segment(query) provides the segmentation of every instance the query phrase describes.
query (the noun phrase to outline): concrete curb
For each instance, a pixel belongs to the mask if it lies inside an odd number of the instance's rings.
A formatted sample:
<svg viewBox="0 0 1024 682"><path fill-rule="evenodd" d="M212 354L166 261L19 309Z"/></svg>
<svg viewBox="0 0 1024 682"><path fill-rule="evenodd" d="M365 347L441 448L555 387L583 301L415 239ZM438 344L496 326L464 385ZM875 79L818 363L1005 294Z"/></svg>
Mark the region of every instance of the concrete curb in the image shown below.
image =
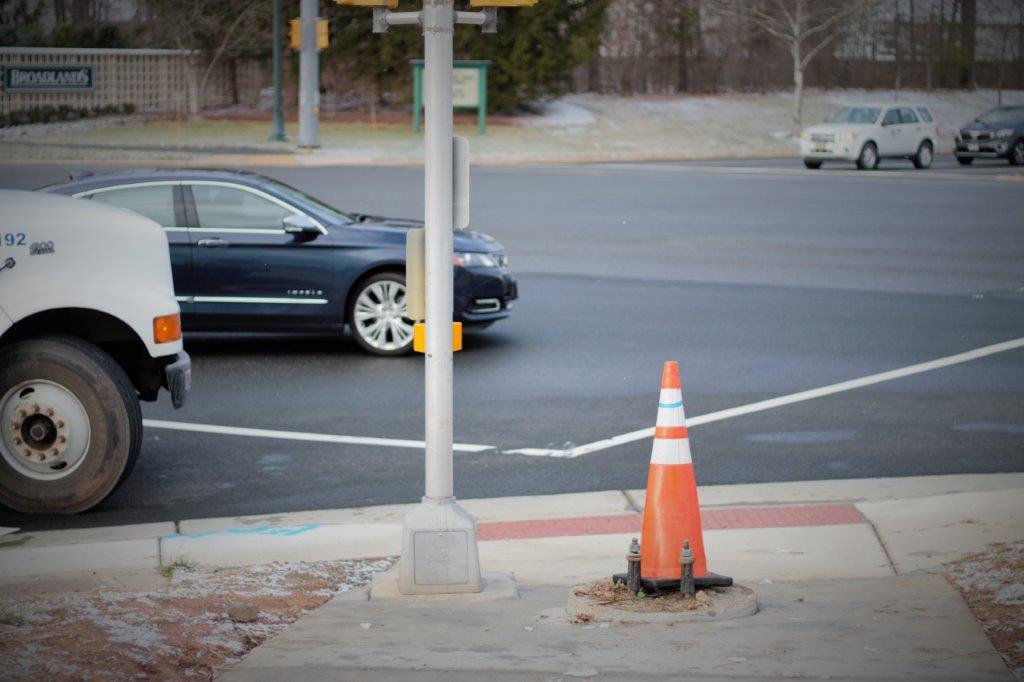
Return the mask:
<svg viewBox="0 0 1024 682"><path fill-rule="evenodd" d="M807 579L881 576L934 567L992 543L1024 538L1024 508L1018 503L1024 493L1024 473L869 479L703 487L698 491L709 520L734 517L728 510L751 512L743 515L766 520L748 527L717 526L704 532L716 569L744 579ZM273 562L376 558L400 553L402 518L411 505L391 505L375 507L311 511L264 516L206 519L76 530L0 534L0 576L6 581L89 571L155 569L182 560L213 566L247 565ZM481 562L492 569L516 568L518 578L531 582L544 582L546 574L583 579L618 565L635 528L607 522L637 514L643 503L643 491L601 491L588 493L466 500L460 502L488 530L501 529L480 543ZM811 515L839 503L854 504L864 518L837 519L832 523L773 522L795 504L806 506ZM515 527L538 530L508 536L505 531Z"/></svg>

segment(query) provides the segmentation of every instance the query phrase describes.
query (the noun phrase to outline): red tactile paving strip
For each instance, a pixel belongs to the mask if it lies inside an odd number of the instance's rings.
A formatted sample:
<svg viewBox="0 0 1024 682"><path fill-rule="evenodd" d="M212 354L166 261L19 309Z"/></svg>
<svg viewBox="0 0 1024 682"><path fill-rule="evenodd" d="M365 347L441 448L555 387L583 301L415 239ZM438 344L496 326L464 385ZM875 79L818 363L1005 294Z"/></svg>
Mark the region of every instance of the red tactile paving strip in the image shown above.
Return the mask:
<svg viewBox="0 0 1024 682"><path fill-rule="evenodd" d="M863 523L864 519L854 505L848 504L752 507L704 510L701 514L703 530L742 529L782 527L804 527ZM540 520L478 523L477 530L479 540L504 540L640 532L641 518L638 514L619 515Z"/></svg>

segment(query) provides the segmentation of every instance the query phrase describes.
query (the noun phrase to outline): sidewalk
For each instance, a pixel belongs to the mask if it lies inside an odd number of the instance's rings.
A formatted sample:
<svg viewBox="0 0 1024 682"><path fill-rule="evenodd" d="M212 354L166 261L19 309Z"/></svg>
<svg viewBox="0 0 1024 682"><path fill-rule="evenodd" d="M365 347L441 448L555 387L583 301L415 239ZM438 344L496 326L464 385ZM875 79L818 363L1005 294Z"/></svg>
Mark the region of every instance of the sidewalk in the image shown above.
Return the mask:
<svg viewBox="0 0 1024 682"><path fill-rule="evenodd" d="M699 626L572 624L564 613L569 587L622 570L629 540L638 534L644 491L618 491L461 501L477 518L483 572L513 572L521 597L492 603L471 599L368 601L365 590L337 598L245 657L225 679L304 679L378 677L398 680L427 669L433 672L424 679L502 679L517 674L531 680L576 674L607 679L686 675L738 677L776 676L1010 679L1010 674L955 589L938 573L940 566L993 543L1024 539L1024 473L711 486L700 489L710 567L756 590L763 610L749 619ZM185 560L211 566L379 557L399 554L401 521L408 504L252 517L197 520L102 529L0 535L0 594L108 580L119 586L154 575L157 568Z"/></svg>

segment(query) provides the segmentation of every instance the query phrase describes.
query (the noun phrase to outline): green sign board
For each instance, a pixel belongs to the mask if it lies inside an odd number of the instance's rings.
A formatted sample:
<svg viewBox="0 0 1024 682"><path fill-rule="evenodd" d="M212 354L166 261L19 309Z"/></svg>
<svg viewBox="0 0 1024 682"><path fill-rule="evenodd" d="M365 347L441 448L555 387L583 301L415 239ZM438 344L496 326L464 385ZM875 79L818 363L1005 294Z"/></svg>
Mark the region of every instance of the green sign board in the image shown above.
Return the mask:
<svg viewBox="0 0 1024 682"><path fill-rule="evenodd" d="M478 113L478 130L481 135L486 134L487 92L487 78L490 61L480 60L454 60L453 65L453 106L457 109L476 109ZM420 133L422 120L423 96L423 78L424 64L423 60L411 60L414 70L414 130Z"/></svg>
<svg viewBox="0 0 1024 682"><path fill-rule="evenodd" d="M18 93L41 92L81 92L90 91L94 88L93 66L46 66L24 65L4 65L3 70L3 87L5 92Z"/></svg>

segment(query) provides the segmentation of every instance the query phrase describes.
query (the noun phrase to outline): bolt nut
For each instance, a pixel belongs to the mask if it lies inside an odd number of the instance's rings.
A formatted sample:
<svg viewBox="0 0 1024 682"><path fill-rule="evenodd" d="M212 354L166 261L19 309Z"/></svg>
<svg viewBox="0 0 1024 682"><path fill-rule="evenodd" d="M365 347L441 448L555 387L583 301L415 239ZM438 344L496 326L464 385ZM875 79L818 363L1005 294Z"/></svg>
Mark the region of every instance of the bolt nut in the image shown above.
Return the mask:
<svg viewBox="0 0 1024 682"><path fill-rule="evenodd" d="M49 408L45 411L48 416L52 416L56 413L55 412L53 408Z"/></svg>
<svg viewBox="0 0 1024 682"><path fill-rule="evenodd" d="M59 442L62 443L62 444L67 442L67 438L63 435L59 437Z"/></svg>
<svg viewBox="0 0 1024 682"><path fill-rule="evenodd" d="M55 456L59 455L59 451L56 447L51 450L51 454Z"/></svg>
<svg viewBox="0 0 1024 682"><path fill-rule="evenodd" d="M30 457L32 453L33 452L29 449L27 447L24 451L25 456Z"/></svg>
<svg viewBox="0 0 1024 682"><path fill-rule="evenodd" d="M23 441L22 440L20 437L15 437L14 440L15 445L21 445Z"/></svg>
<svg viewBox="0 0 1024 682"><path fill-rule="evenodd" d="M34 404L33 407L33 412L35 413L39 413L41 410L40 406L38 404Z"/></svg>
<svg viewBox="0 0 1024 682"><path fill-rule="evenodd" d="M22 418L26 418L28 415L27 411L25 410L19 410L19 413Z"/></svg>

